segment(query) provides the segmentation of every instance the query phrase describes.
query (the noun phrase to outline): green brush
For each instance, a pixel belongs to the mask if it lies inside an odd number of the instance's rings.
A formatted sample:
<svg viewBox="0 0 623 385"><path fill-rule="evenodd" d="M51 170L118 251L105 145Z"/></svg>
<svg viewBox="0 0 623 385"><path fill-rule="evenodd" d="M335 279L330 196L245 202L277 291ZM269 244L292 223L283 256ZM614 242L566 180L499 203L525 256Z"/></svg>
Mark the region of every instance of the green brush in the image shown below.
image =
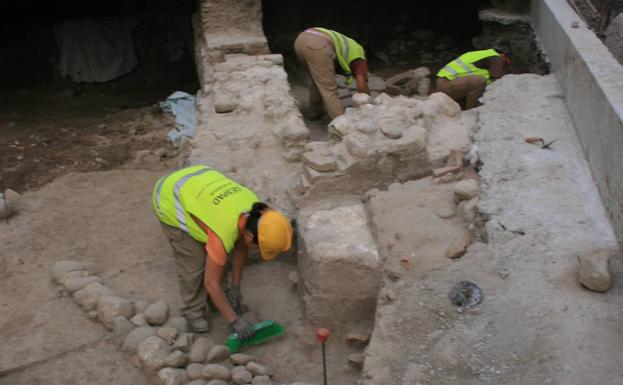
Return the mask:
<svg viewBox="0 0 623 385"><path fill-rule="evenodd" d="M279 336L284 333L285 329L282 325L272 320L265 320L253 325L256 334L251 338L242 342L236 332L229 335L225 344L230 350L232 354L238 352L241 347L260 344L273 337Z"/></svg>

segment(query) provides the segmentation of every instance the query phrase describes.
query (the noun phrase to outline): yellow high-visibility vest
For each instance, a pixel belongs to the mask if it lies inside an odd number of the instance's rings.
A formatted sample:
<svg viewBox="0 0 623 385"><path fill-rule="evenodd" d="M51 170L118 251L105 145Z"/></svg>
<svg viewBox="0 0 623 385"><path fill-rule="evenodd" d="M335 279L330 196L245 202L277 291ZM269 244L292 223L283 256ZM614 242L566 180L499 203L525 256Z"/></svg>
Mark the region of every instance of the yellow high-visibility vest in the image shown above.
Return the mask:
<svg viewBox="0 0 623 385"><path fill-rule="evenodd" d="M347 85L352 83L353 78L350 67L350 64L353 60L358 59L366 60L365 52L362 46L353 39L348 37L345 35L335 31L324 28L314 27L314 29L321 31L328 35L333 43L335 50L338 62L346 77L346 83Z"/></svg>
<svg viewBox="0 0 623 385"><path fill-rule="evenodd" d="M239 236L238 221L241 213L250 211L253 203L260 201L254 192L206 166L193 166L178 170L161 178L154 187L152 195L152 204L157 217L161 222L173 227L179 228L201 243L207 243L207 235L192 218L191 213L205 224L220 238L227 253L232 251L235 243Z"/></svg>
<svg viewBox="0 0 623 385"><path fill-rule="evenodd" d="M489 49L485 50L473 51L464 54L449 63L445 66L437 73L437 77L442 77L451 80L460 77L471 75L476 75L484 77L488 85L492 82L490 74L488 70L477 67L473 64L483 59L500 55L493 49Z"/></svg>

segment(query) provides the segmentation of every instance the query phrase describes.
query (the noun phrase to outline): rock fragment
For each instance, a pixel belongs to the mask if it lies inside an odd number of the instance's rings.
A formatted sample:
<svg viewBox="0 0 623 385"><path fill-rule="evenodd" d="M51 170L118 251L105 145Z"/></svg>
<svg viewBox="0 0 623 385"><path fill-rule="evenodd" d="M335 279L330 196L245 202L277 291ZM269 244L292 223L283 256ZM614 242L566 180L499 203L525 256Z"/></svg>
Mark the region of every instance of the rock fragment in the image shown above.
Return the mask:
<svg viewBox="0 0 623 385"><path fill-rule="evenodd" d="M169 345L159 337L153 336L144 340L139 346L137 350L137 355L144 368L153 371L158 371L165 366L165 361L168 355L171 353Z"/></svg>
<svg viewBox="0 0 623 385"><path fill-rule="evenodd" d="M97 304L98 318L108 329L113 329L115 318L122 315L125 319L130 318L134 315L134 306L132 301L116 296L103 295L99 297Z"/></svg>
<svg viewBox="0 0 623 385"><path fill-rule="evenodd" d="M127 318L123 316L116 316L113 322L113 336L114 334L113 340L117 345L121 346L127 336L131 332L135 329L135 326L127 320Z"/></svg>
<svg viewBox="0 0 623 385"><path fill-rule="evenodd" d="M365 104L369 104L371 103L371 99L370 95L363 93L355 93L352 97L353 106L355 107L359 107Z"/></svg>
<svg viewBox="0 0 623 385"><path fill-rule="evenodd" d="M165 326L158 328L157 333L158 336L164 339L167 343L172 344L175 342L178 335L178 330L175 328L168 326Z"/></svg>
<svg viewBox="0 0 623 385"><path fill-rule="evenodd" d="M183 333L176 339L172 347L173 350L178 350L187 353L190 351L192 344L193 340L192 338L192 334L187 333Z"/></svg>
<svg viewBox="0 0 623 385"><path fill-rule="evenodd" d="M303 163L314 170L322 172L326 172L333 171L337 169L337 164L336 160L331 157L327 155L323 155L318 152L308 152L304 153L302 159Z"/></svg>
<svg viewBox="0 0 623 385"><path fill-rule="evenodd" d="M177 329L179 334L186 333L188 330L188 323L184 317L182 316L178 316L174 317L170 317L166 323L165 322L165 326L169 326L174 328Z"/></svg>
<svg viewBox="0 0 623 385"><path fill-rule="evenodd" d="M273 383L270 377L266 375L260 375L262 376L257 376L253 378L252 383L252 385L272 385Z"/></svg>
<svg viewBox="0 0 623 385"><path fill-rule="evenodd" d="M454 240L448 249L446 255L449 258L453 259L458 258L462 256L466 253L468 247L472 241L472 237L469 231L465 231L463 235L459 238Z"/></svg>
<svg viewBox="0 0 623 385"><path fill-rule="evenodd" d="M55 263L52 269L52 274L53 278L57 283L61 284L61 281L66 273L73 271L86 270L86 263L82 262L67 260L62 260L64 261L59 261Z"/></svg>
<svg viewBox="0 0 623 385"><path fill-rule="evenodd" d="M254 356L242 353L235 353L230 356L231 362L235 365L245 365L250 362L255 361L257 360Z"/></svg>
<svg viewBox="0 0 623 385"><path fill-rule="evenodd" d="M366 334L354 332L349 332L346 337L347 342L352 346L357 348L361 348L365 347L368 343L370 338L369 334Z"/></svg>
<svg viewBox="0 0 623 385"><path fill-rule="evenodd" d="M254 376L272 376L273 372L271 368L261 365L255 362L250 362L246 364L246 369L251 372Z"/></svg>
<svg viewBox="0 0 623 385"><path fill-rule="evenodd" d="M136 353L139 345L145 340L149 337L156 336L156 329L148 326L139 327L131 331L125 338L123 346L123 350L131 354Z"/></svg>
<svg viewBox="0 0 623 385"><path fill-rule="evenodd" d="M288 278L291 283L296 286L297 285L298 285L299 280L299 276L297 271L292 271L288 274Z"/></svg>
<svg viewBox="0 0 623 385"><path fill-rule="evenodd" d="M161 326L166 322L168 318L169 308L167 303L163 301L159 301L149 305L145 310L145 317L148 323L155 326Z"/></svg>
<svg viewBox="0 0 623 385"><path fill-rule="evenodd" d="M189 359L187 354L184 353L180 351L174 351L168 355L165 359L165 366L176 368L180 368L185 366L188 362Z"/></svg>
<svg viewBox="0 0 623 385"><path fill-rule="evenodd" d="M437 216L443 219L448 219L452 218L456 215L456 211L453 209L449 207L443 207L438 210L436 214L437 214Z"/></svg>
<svg viewBox="0 0 623 385"><path fill-rule="evenodd" d="M213 379L206 383L206 385L228 385L227 382L219 379Z"/></svg>
<svg viewBox="0 0 623 385"><path fill-rule="evenodd" d="M75 301L85 310L88 311L95 310L97 306L98 301L101 296L110 296L114 295L113 291L109 288L97 282L93 282L82 289L75 292L73 296Z"/></svg>
<svg viewBox="0 0 623 385"><path fill-rule="evenodd" d="M96 276L86 276L84 277L68 277L62 281L64 287L68 292L73 294L75 292L82 289L90 284L95 282L102 283L102 279Z"/></svg>
<svg viewBox="0 0 623 385"><path fill-rule="evenodd" d="M192 346L190 354L190 362L205 362L207 355L210 350L214 345L213 341L203 337L201 337L196 340Z"/></svg>
<svg viewBox="0 0 623 385"><path fill-rule="evenodd" d="M479 194L480 190L477 181L473 179L466 179L468 180L463 180L456 183L454 187L454 193L455 197L458 201L469 200L475 197Z"/></svg>
<svg viewBox="0 0 623 385"><path fill-rule="evenodd" d="M600 292L605 292L611 287L611 278L609 270L609 259L616 253L611 250L597 250L595 251L590 251L582 254L578 257L579 265L578 275L580 283L587 288L593 291Z"/></svg>
<svg viewBox="0 0 623 385"><path fill-rule="evenodd" d="M226 367L222 365L216 364L209 364L204 366L202 372L203 378L208 379L213 379L228 380L231 375L230 370Z"/></svg>
<svg viewBox="0 0 623 385"><path fill-rule="evenodd" d="M216 345L212 347L211 347L207 355L207 361L210 362L218 362L226 359L230 357L231 351L227 346L221 345Z"/></svg>
<svg viewBox="0 0 623 385"><path fill-rule="evenodd" d="M242 385L247 384L251 382L253 378L253 375L243 366L235 366L231 371L231 379L235 384Z"/></svg>
<svg viewBox="0 0 623 385"><path fill-rule="evenodd" d="M391 124L385 123L381 125L381 132L387 137L391 139L398 139L402 137L403 131L401 127L396 124Z"/></svg>
<svg viewBox="0 0 623 385"><path fill-rule="evenodd" d="M353 353L348 356L348 362L353 366L359 369L362 369L365 358L365 355L362 353Z"/></svg>
<svg viewBox="0 0 623 385"><path fill-rule="evenodd" d="M145 317L144 313L140 313L135 315L130 319L130 321L131 323L138 327L147 326L149 326Z"/></svg>
<svg viewBox="0 0 623 385"><path fill-rule="evenodd" d="M206 385L206 382L202 379L197 379L188 383L187 385Z"/></svg>
<svg viewBox="0 0 623 385"><path fill-rule="evenodd" d="M147 308L148 304L146 301L140 300L136 300L138 301L135 301L134 305L136 313L144 313L145 309Z"/></svg>
<svg viewBox="0 0 623 385"><path fill-rule="evenodd" d="M179 369L171 368L167 367L160 370L159 369L158 376L161 385L186 385L188 378L184 369Z"/></svg>
<svg viewBox="0 0 623 385"><path fill-rule="evenodd" d="M203 370L204 366L203 364L195 363L191 363L186 367L186 371L189 379L191 380L202 379L203 377Z"/></svg>

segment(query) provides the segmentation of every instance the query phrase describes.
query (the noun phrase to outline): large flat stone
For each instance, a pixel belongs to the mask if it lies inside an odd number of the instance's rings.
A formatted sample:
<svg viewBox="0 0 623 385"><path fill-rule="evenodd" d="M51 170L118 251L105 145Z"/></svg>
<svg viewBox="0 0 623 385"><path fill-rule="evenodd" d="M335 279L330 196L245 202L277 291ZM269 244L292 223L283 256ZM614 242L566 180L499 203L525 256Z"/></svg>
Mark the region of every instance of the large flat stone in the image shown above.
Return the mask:
<svg viewBox="0 0 623 385"><path fill-rule="evenodd" d="M363 204L357 199L346 199L336 203L322 203L302 208L299 219L301 248L303 252L299 259L299 269L302 276L303 284L299 286L302 291L307 318L314 323L336 327L354 318L373 319L380 280L380 267L378 251L369 228Z"/></svg>

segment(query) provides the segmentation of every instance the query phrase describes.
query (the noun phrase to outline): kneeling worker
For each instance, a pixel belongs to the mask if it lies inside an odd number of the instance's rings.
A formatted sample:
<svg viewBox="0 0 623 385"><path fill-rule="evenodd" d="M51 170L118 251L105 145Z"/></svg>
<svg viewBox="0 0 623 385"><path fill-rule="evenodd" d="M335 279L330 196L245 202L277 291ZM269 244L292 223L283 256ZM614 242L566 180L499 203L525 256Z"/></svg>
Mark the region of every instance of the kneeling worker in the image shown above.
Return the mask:
<svg viewBox="0 0 623 385"><path fill-rule="evenodd" d="M464 109L470 109L476 107L478 103L478 99L482 96L487 85L500 78L506 73L510 65L510 49L505 44L498 44L491 49L467 52L449 63L440 70L437 74L436 87L437 91L443 92L459 103L463 105Z"/></svg>
<svg viewBox="0 0 623 385"><path fill-rule="evenodd" d="M309 90L309 111L306 117L309 121L321 118L323 114L323 108L332 119L343 114L344 110L339 97L338 88L335 77L337 67L346 77L346 85L351 84L354 76L358 92L369 94L367 80L368 66L363 47L354 40L338 32L323 28L315 27L306 30L299 34L294 43L294 48L299 61L307 68L312 80Z"/></svg>
<svg viewBox="0 0 623 385"><path fill-rule="evenodd" d="M272 260L280 253L290 249L292 240L292 228L287 218L279 212L260 202L255 193L207 166L192 166L175 171L157 181L153 191L152 206L174 251L178 281L184 303L182 310L191 331L199 333L209 331L209 323L203 316L209 298L229 324L232 332L238 333L242 340L250 338L254 335L254 329L241 316L241 303L240 286L242 271L250 248L258 247L263 260ZM220 283L226 273L229 254L232 268L232 280L227 296Z"/></svg>

